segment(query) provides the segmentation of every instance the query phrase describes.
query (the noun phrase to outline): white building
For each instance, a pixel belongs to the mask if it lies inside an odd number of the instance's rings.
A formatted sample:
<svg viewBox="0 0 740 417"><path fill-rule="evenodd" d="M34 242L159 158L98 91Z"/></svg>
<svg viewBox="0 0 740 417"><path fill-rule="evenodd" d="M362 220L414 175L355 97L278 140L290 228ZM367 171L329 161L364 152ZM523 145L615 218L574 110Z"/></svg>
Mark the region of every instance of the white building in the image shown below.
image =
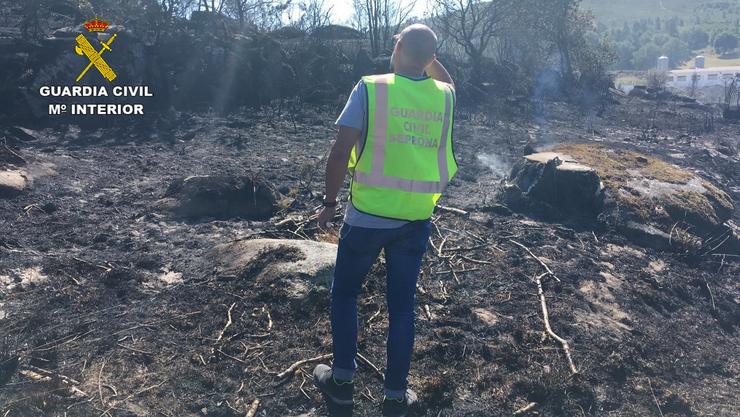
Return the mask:
<svg viewBox="0 0 740 417"><path fill-rule="evenodd" d="M716 86L723 86L730 82L735 78L740 76L740 66L733 66L731 67L697 68L691 69L685 69L671 70L667 72L668 77L667 82L668 87L685 89L694 86L697 88L702 88Z"/></svg>

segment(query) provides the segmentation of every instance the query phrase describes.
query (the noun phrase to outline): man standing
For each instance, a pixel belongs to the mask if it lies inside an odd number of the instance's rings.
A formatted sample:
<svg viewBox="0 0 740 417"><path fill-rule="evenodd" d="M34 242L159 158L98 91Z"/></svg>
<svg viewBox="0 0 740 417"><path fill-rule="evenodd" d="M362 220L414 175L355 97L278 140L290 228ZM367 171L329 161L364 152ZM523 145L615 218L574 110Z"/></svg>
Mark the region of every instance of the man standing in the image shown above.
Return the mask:
<svg viewBox="0 0 740 417"><path fill-rule="evenodd" d="M348 167L351 175L350 198L341 230L335 272L331 292L331 316L333 347L333 367L318 365L314 371L314 382L332 405L351 407L353 403L353 378L356 367L357 341L357 299L365 276L383 248L387 267L387 303L389 318L385 380L385 396L382 408L384 416L405 416L417 396L406 387L414 342L415 298L416 284L431 228L430 219L437 201L457 169L452 147L452 132L454 97L453 82L445 68L436 59L436 34L423 24L413 24L397 35L391 61L394 73L365 77L357 84L337 122L339 132L327 163L325 205L318 219L319 227L325 229L336 213L336 198Z"/></svg>

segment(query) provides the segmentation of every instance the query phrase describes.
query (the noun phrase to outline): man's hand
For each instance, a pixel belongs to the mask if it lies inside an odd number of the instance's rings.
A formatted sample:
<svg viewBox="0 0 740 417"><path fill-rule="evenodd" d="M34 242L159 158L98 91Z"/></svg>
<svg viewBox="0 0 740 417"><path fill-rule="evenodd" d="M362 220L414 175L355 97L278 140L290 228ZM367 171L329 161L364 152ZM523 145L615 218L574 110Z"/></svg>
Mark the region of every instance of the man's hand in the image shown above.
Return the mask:
<svg viewBox="0 0 740 417"><path fill-rule="evenodd" d="M327 161L326 174L326 186L325 201L336 201L337 195L342 184L347 170L347 164L353 147L361 138L361 130L340 125L338 134ZM324 207L320 213L318 219L318 227L323 230L327 230L327 224L332 221L336 212L336 207Z"/></svg>
<svg viewBox="0 0 740 417"><path fill-rule="evenodd" d="M319 214L317 221L319 229L325 232L329 230L328 224L334 219L336 212L336 207L324 207Z"/></svg>
<svg viewBox="0 0 740 417"><path fill-rule="evenodd" d="M454 82L445 67L435 58L425 69L426 73L432 78L438 81L445 82L452 85L454 90Z"/></svg>

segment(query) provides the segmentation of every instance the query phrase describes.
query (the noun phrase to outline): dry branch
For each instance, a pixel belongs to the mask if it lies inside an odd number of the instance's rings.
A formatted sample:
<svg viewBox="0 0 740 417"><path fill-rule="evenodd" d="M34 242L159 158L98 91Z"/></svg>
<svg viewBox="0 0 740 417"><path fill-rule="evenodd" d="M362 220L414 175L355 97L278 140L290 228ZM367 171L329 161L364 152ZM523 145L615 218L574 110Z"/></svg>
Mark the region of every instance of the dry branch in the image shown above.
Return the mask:
<svg viewBox="0 0 740 417"><path fill-rule="evenodd" d="M358 352L357 355L358 359L363 363L369 367L378 375L382 382L383 379L384 381L384 375L382 371L368 359L364 356Z"/></svg>
<svg viewBox="0 0 740 417"><path fill-rule="evenodd" d="M286 370L276 375L278 379L282 379L293 374L299 367L306 364L323 360L331 358L334 355L330 354L326 354L315 357L298 361L289 366Z"/></svg>
<svg viewBox="0 0 740 417"><path fill-rule="evenodd" d="M651 393L653 399L658 409L659 413L661 417L664 417L659 403L657 399L653 390L650 378L648 378L648 383Z"/></svg>
<svg viewBox="0 0 740 417"><path fill-rule="evenodd" d="M548 273L544 275L549 275L559 282L560 280L549 267L547 264L538 257L532 253L530 249L524 245L512 239L509 239L510 242L518 246L527 251L529 255L540 263L544 267L547 272Z"/></svg>
<svg viewBox="0 0 740 417"><path fill-rule="evenodd" d="M468 212L464 210L456 208L439 205L437 207L439 211L453 213L463 215L468 215Z"/></svg>
<svg viewBox="0 0 740 417"><path fill-rule="evenodd" d="M534 409L537 405L537 403L535 402L530 402L530 403L519 409L514 412L513 415L518 415L523 414Z"/></svg>
<svg viewBox="0 0 740 417"><path fill-rule="evenodd" d="M549 319L549 315L547 307L541 280L547 273L544 273L536 277L536 281L538 289L538 293L541 303L541 305L545 327L547 334L560 343L564 351L572 373L577 374L578 372L572 359L568 342L559 336L552 330Z"/></svg>
<svg viewBox="0 0 740 417"><path fill-rule="evenodd" d="M272 330L273 326L273 321L269 310L268 310L266 305L262 307L262 311L267 314L266 315L268 320L267 331L268 332L270 332Z"/></svg>
<svg viewBox="0 0 740 417"><path fill-rule="evenodd" d="M260 403L260 399L255 399L252 403L245 416L246 417L253 417L255 416Z"/></svg>
<svg viewBox="0 0 740 417"><path fill-rule="evenodd" d="M47 383L56 380L60 381L64 386L61 390L66 391L67 396L76 397L86 397L89 395L72 384L78 384L80 383L73 379L60 374L55 374L39 368L28 366L27 368L19 371L20 374L34 381Z"/></svg>
<svg viewBox="0 0 740 417"><path fill-rule="evenodd" d="M218 338L216 339L216 343L220 342L224 335L227 329L231 326L232 322L232 311L236 304L237 303L232 303L232 304L228 310L227 315L227 319L226 323L224 327L219 334Z"/></svg>

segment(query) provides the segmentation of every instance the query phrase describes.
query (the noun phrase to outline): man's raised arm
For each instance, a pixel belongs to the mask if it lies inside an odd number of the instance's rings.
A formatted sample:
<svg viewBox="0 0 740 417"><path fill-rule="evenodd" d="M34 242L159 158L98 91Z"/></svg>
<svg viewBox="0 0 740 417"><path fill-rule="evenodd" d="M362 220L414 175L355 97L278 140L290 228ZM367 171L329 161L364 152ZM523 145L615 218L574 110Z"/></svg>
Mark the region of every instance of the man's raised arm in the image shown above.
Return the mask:
<svg viewBox="0 0 740 417"><path fill-rule="evenodd" d="M435 58L425 69L426 73L432 78L438 81L444 82L452 85L454 90L454 82L445 67Z"/></svg>

